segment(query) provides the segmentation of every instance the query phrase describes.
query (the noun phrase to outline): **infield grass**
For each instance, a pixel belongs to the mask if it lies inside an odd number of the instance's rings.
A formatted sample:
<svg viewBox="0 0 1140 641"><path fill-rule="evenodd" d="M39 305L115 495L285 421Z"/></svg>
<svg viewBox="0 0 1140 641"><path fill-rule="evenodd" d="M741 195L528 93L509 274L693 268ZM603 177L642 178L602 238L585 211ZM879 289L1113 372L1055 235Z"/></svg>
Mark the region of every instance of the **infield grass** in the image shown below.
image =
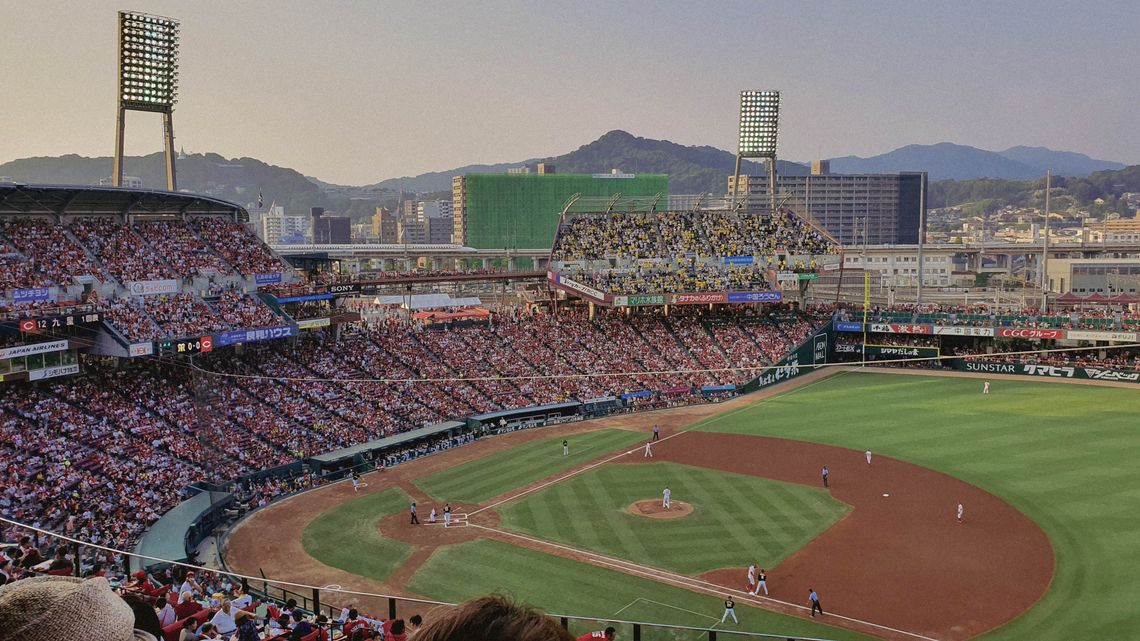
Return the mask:
<svg viewBox="0 0 1140 641"><path fill-rule="evenodd" d="M915 376L854 372L839 374L819 382L697 423L700 430L792 438L875 452L945 472L1000 496L1039 524L1052 541L1056 555L1056 572L1047 595L1025 615L983 637L988 641L1136 638L1140 615L1135 603L1140 594L1136 576L1140 561L1140 390L1011 380L993 380L991 395L981 395L982 378Z"/></svg>
<svg viewBox="0 0 1140 641"><path fill-rule="evenodd" d="M380 492L366 495L340 504L322 513L304 529L301 543L308 554L327 565L383 582L411 553L414 546L382 537L377 530L377 522L386 516L406 510L412 499L399 488L391 488Z"/></svg>
<svg viewBox="0 0 1140 641"><path fill-rule="evenodd" d="M625 574L491 540L483 539L437 550L412 578L408 589L430 598L447 601L458 601L489 593L499 593L558 614L581 615L699 627L773 633L782 638L814 637L847 641L871 639L853 632L738 604L736 610L740 625L718 623L724 607L722 600ZM642 631L644 641L664 640L695 641L706 638L701 633L649 628ZM588 620L572 622L570 629L576 636L605 626ZM618 630L618 640L630 641L633 637L631 627L624 626Z"/></svg>
<svg viewBox="0 0 1140 641"><path fill-rule="evenodd" d="M478 503L522 487L551 475L563 472L588 461L647 440L649 434L617 429L604 429L565 437L557 436L537 440L442 471L414 481L419 488L440 501ZM569 440L570 456L562 456L562 440Z"/></svg>
<svg viewBox="0 0 1140 641"><path fill-rule="evenodd" d="M539 491L499 509L504 528L691 575L722 568L747 566L747 560L756 560L761 567L773 567L836 522L851 509L823 489L678 464L662 462L636 465L617 464L605 465ZM675 500L692 504L694 513L675 520L653 519L628 513L627 506L640 499L661 500L662 489L668 485Z"/></svg>

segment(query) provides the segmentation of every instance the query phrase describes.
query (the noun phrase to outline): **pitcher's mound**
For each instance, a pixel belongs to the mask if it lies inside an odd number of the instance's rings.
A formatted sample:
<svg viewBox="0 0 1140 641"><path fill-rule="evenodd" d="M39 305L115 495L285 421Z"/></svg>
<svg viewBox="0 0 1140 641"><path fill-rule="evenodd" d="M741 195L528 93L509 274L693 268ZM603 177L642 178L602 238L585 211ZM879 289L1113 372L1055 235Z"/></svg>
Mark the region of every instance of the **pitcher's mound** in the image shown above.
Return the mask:
<svg viewBox="0 0 1140 641"><path fill-rule="evenodd" d="M670 509L663 508L661 499L648 499L636 501L628 506L627 511L634 515L657 519L672 519L681 518L687 516L693 512L693 508L690 504L680 501L672 500Z"/></svg>

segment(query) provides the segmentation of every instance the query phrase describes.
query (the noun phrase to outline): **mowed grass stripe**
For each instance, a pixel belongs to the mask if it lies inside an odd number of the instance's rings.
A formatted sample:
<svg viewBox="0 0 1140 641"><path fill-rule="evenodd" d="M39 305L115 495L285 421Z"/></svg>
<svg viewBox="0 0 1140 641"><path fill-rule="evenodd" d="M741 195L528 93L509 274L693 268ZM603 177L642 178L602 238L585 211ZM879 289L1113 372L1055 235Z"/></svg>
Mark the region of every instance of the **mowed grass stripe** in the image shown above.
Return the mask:
<svg viewBox="0 0 1140 641"><path fill-rule="evenodd" d="M499 509L504 528L641 563L690 574L739 565L754 558L769 566L775 565L847 513L849 507L831 498L821 489L678 464L664 463L603 466L522 498ZM628 513L627 506L641 499L659 501L665 486L671 487L673 499L691 504L695 513L678 520L650 519Z"/></svg>
<svg viewBox="0 0 1140 641"><path fill-rule="evenodd" d="M382 537L377 530L377 524L383 517L405 510L412 499L397 487L380 492L366 495L340 504L322 513L305 528L302 535L302 545L308 554L326 565L380 581L385 580L411 553L413 546Z"/></svg>
<svg viewBox="0 0 1140 641"><path fill-rule="evenodd" d="M644 616L663 624L707 627L719 619L724 607L720 598L695 593L625 574L491 540L479 540L438 549L411 579L408 589L430 598L447 601L459 601L475 596L495 592L535 605L549 612L586 617L592 621L572 623L571 630L579 634L598 628L593 618L611 616L626 605L635 604L615 617L629 619ZM727 625L728 629L777 634L781 638L821 638L839 641L870 641L870 637L806 620L739 605L735 608L741 624ZM646 638L662 638L668 631L645 629ZM618 630L618 640L633 639L631 628ZM676 638L696 639L696 635L685 633ZM652 607L646 600L673 607Z"/></svg>
<svg viewBox="0 0 1140 641"><path fill-rule="evenodd" d="M1008 625L982 637L987 641L1021 640L1060 641L1076 638L1131 638L1140 622L1134 603L1140 593L1134 577L1140 562L1140 468L1135 462L1140 455L1140 389L1108 388L1025 381L995 380L989 395L981 395L982 379L908 376L859 372L840 375L699 425L699 430L791 438L835 445L861 451L865 449L942 471L1000 496L1038 523L1052 540L1056 555L1056 572L1048 593L1037 606Z"/></svg>
<svg viewBox="0 0 1140 641"><path fill-rule="evenodd" d="M415 480L419 488L438 500L478 503L523 487L533 482L564 471L591 460L629 447L647 439L646 434L624 430L606 429L566 437L570 444L570 456L562 456L562 436L555 436L531 442Z"/></svg>

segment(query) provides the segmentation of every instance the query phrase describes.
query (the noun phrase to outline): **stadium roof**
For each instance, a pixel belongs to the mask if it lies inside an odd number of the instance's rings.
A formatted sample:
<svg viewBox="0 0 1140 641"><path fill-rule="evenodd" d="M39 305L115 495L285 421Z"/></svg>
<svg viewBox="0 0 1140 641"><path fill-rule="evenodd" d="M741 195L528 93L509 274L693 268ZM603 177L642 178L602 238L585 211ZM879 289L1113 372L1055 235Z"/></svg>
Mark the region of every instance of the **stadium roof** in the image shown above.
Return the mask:
<svg viewBox="0 0 1140 641"><path fill-rule="evenodd" d="M242 206L229 202L195 194L154 190L68 185L31 185L20 183L0 183L0 216L45 214L61 216L68 215L161 215L206 214L235 216L243 222L248 220L248 214Z"/></svg>

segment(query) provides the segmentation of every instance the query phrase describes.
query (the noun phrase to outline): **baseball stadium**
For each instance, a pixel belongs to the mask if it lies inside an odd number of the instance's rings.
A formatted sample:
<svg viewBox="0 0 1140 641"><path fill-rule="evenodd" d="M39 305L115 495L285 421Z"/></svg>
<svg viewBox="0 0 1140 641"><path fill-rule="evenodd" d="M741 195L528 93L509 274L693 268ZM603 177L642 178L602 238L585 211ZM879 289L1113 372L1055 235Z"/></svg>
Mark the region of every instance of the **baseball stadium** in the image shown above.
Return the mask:
<svg viewBox="0 0 1140 641"><path fill-rule="evenodd" d="M324 640L481 638L462 631L479 619L485 634L506 639L516 617L542 639L901 641L1125 639L1134 634L1140 474L1132 462L1140 452L1140 310L1121 299L1053 305L872 301L866 273L846 268L843 245L788 201L669 195L667 177L653 175L627 194L563 193L588 179L545 182L539 194L515 191L540 180L487 181L489 200L474 202L464 233L487 247L451 247L476 258L437 260L431 271L404 269L341 270L335 260L285 255L254 234L246 206L177 190L170 160L167 190L0 182L0 614L2 638ZM485 270L507 230L541 242L542 271ZM778 102L777 92L743 92L741 156L775 161L773 139L746 139L752 100ZM526 230L499 215L494 192L521 203L545 203ZM119 106L171 115L173 100L147 98ZM174 29L175 23L125 12L120 20Z"/></svg>

